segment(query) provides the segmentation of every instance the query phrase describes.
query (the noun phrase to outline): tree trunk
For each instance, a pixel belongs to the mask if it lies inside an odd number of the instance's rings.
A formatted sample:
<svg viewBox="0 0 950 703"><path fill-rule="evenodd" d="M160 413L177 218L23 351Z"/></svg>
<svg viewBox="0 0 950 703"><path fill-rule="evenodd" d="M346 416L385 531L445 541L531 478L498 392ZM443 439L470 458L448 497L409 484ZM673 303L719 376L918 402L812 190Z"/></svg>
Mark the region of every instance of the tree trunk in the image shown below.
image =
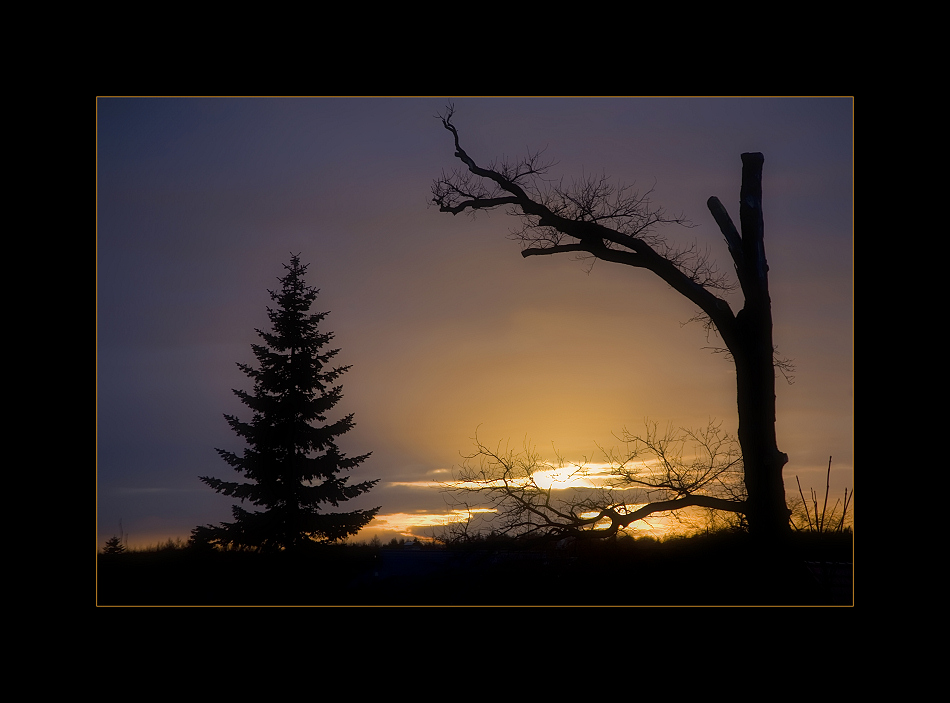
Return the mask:
<svg viewBox="0 0 950 703"><path fill-rule="evenodd" d="M775 429L776 415L775 381L771 307L768 285L768 266L765 258L761 187L763 156L758 153L744 153L742 157L743 166L740 199L741 252L733 253L746 304L736 317L736 337L730 350L734 357L737 378L738 436L743 455L745 479L748 496L749 531L769 543L782 542L790 533L782 470L789 458L778 449Z"/></svg>

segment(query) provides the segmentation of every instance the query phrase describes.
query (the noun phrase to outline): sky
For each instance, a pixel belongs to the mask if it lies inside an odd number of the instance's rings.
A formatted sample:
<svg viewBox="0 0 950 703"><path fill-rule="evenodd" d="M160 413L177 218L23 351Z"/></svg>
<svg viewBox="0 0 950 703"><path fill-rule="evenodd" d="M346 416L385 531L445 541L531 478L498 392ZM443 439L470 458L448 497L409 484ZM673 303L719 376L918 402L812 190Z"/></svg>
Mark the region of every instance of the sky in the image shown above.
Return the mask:
<svg viewBox="0 0 950 703"><path fill-rule="evenodd" d="M711 418L736 432L735 371L692 317L698 310L648 271L598 261L592 268L568 255L524 258L509 233L518 222L501 210L472 217L442 213L430 203L432 179L457 166L451 137L436 117L451 99L462 146L480 165L544 148L558 178L600 173L653 194L654 203L691 220L695 227L661 230L674 242L706 246L723 269L732 270L723 237L704 203L715 194L737 222L742 152L764 153L763 205L776 346L795 365L794 382L776 381L778 445L790 457L783 473L788 497L813 487L822 494L830 456L832 501L855 483L853 452L853 98L420 98L96 98L96 523L98 547L115 534L140 547L188 537L193 526L230 520L230 501L199 481L200 475L239 479L214 449L243 449L222 415L251 416L231 390L252 388L236 363L254 363L255 329L268 329L266 307L292 253L309 265L307 283L321 290L313 311L330 311L322 327L335 334L336 361L347 366L338 416L352 412L357 426L339 440L347 455L373 452L350 480L380 479L375 489L340 509L382 507L357 540L431 534L450 512L439 483L453 478L477 436L487 444L533 445L546 457L597 461L622 430L641 431L646 420L677 427L704 427Z"/></svg>

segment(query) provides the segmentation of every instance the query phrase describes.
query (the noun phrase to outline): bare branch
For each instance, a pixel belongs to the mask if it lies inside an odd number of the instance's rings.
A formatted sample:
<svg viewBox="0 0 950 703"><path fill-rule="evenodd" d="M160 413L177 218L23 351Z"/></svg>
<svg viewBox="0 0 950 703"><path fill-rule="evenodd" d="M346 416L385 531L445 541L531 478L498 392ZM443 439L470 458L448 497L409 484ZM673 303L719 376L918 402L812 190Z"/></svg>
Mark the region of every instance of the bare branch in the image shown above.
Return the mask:
<svg viewBox="0 0 950 703"><path fill-rule="evenodd" d="M474 437L475 451L466 458L454 481L442 485L446 496L467 511L477 504L496 515L491 527L498 535L559 538L566 536L589 538L608 537L651 515L692 507L743 514L746 506L741 472L742 462L734 439L713 422L701 431L669 429L661 435L653 423L642 436L624 432L621 438L625 445L624 453L602 450L608 464L569 464L559 457L557 463L545 462L534 448L526 444L519 452L499 444L493 449Z"/></svg>
<svg viewBox="0 0 950 703"><path fill-rule="evenodd" d="M445 129L453 135L456 156L466 168L442 174L432 185L432 200L442 212L457 214L506 206L522 223L510 236L522 242L524 257L571 252L652 271L693 302L714 321L728 344L734 316L727 302L710 291L726 292L735 287L728 277L716 269L707 250L695 244L676 248L656 231L664 225L693 226L683 215L672 215L652 203L653 187L641 193L630 186L613 184L606 174L584 176L567 184L544 179L552 164L541 160L541 151L514 162L503 161L483 169L461 146L458 130L452 122L454 107L450 104L439 117Z"/></svg>
<svg viewBox="0 0 950 703"><path fill-rule="evenodd" d="M707 201L707 206L713 216L725 238L730 252L735 262L737 270L743 269L743 261L744 257L741 244L741 237L732 220L725 208L716 196L712 196Z"/></svg>
<svg viewBox="0 0 950 703"><path fill-rule="evenodd" d="M783 376L788 384L791 385L794 383L794 373L796 368L792 360L781 355L778 350L777 346L773 346L773 365Z"/></svg>

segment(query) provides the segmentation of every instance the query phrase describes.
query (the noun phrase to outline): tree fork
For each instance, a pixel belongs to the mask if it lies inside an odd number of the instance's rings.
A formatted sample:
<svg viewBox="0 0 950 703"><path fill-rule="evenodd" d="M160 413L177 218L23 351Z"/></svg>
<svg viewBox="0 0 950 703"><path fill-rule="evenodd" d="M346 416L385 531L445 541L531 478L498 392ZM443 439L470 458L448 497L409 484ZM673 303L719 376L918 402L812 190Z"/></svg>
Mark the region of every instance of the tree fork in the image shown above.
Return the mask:
<svg viewBox="0 0 950 703"><path fill-rule="evenodd" d="M776 405L771 306L768 285L768 269L764 245L764 220L762 210L762 173L764 158L761 153L744 153L740 197L740 237L725 210L716 198L710 198L707 204L727 240L745 298L744 308L736 315L737 336L732 343L726 342L735 361L737 378L738 436L743 456L747 497L747 514L750 532L771 541L784 539L790 532L782 471L789 458L778 449L775 429Z"/></svg>

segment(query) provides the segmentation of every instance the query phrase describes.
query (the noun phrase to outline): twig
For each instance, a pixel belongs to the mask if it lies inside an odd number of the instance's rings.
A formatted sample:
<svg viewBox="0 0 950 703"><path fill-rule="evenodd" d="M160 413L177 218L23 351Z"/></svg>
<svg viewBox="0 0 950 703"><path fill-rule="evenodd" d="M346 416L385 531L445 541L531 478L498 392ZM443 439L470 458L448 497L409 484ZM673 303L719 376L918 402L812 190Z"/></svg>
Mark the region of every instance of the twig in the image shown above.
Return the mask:
<svg viewBox="0 0 950 703"><path fill-rule="evenodd" d="M799 489L802 500L803 506L805 510L809 525L809 530L813 529L810 517L808 510L807 503L805 500L798 476L796 476L796 481L798 484Z"/></svg>
<svg viewBox="0 0 950 703"><path fill-rule="evenodd" d="M829 455L829 460L827 473L826 478L826 492L823 506L822 511L821 522L823 527L825 519L827 504L828 496L830 488L830 482L831 460L833 458Z"/></svg>

